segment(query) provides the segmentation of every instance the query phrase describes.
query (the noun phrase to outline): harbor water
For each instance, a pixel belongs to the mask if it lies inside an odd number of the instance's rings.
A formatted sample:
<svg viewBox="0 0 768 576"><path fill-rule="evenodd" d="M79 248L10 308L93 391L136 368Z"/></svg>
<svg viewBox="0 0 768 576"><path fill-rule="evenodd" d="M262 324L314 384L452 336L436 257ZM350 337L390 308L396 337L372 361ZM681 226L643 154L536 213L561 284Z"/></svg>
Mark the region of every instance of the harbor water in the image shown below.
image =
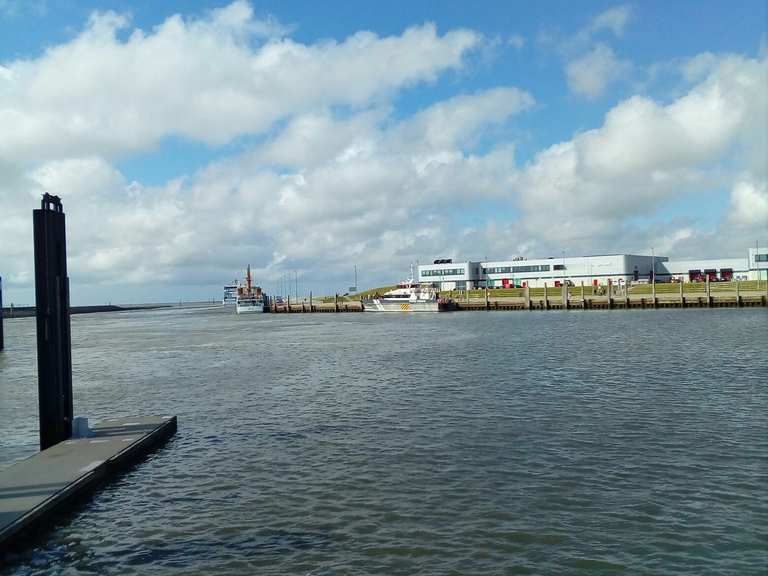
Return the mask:
<svg viewBox="0 0 768 576"><path fill-rule="evenodd" d="M158 310L72 316L75 413L94 419L138 414L178 414L179 432L168 444L76 506L58 515L50 531L1 565L0 574L130 575L135 574L401 575L488 574L766 574L768 548L768 312L764 309L377 314L235 315L232 308ZM37 393L34 318L5 320L6 350L0 354L0 468L37 450Z"/></svg>

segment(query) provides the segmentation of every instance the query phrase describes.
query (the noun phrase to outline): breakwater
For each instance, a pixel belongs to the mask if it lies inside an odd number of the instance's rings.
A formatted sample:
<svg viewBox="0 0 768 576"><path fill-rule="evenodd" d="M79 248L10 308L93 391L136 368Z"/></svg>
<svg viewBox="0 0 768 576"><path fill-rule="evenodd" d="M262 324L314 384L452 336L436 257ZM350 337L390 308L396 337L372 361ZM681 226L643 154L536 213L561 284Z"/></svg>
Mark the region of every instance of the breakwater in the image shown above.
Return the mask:
<svg viewBox="0 0 768 576"><path fill-rule="evenodd" d="M167 308L171 305L145 305L129 306L107 305L99 305L95 306L76 306L70 307L70 314L78 314L127 311L136 310L143 310L163 308ZM3 317L8 318L22 318L35 316L36 312L36 308L32 306L17 307L11 306L2 308Z"/></svg>

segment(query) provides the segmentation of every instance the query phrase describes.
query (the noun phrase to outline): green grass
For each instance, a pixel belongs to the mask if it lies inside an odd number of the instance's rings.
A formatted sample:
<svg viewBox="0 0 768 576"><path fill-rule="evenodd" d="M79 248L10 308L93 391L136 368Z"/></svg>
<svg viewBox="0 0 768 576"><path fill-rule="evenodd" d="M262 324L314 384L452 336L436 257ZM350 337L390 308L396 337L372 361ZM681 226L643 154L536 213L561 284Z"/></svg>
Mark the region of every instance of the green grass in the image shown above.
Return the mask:
<svg viewBox="0 0 768 576"><path fill-rule="evenodd" d="M386 286L373 288L347 296L339 295L339 302L358 301L362 298L363 299L369 298L375 294L382 294L397 287L395 284L391 286ZM325 303L334 303L334 296L332 295L320 297L317 299Z"/></svg>

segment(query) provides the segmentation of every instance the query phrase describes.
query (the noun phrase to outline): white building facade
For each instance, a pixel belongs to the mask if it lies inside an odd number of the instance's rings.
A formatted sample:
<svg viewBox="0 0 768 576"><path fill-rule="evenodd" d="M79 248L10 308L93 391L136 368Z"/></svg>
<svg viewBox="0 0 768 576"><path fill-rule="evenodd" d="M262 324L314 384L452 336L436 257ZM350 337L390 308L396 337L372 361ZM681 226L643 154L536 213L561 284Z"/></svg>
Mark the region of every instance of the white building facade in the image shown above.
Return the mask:
<svg viewBox="0 0 768 576"><path fill-rule="evenodd" d="M429 283L441 290L461 290L477 287L477 282L479 271L480 263L467 261L454 263L452 260L442 260L430 265L420 265L418 268L418 281L422 283Z"/></svg>
<svg viewBox="0 0 768 576"><path fill-rule="evenodd" d="M768 280L768 248L756 248L749 248L746 257L738 258L675 260L666 262L657 272L658 281L705 281L708 277L710 281L744 280Z"/></svg>
<svg viewBox="0 0 768 576"><path fill-rule="evenodd" d="M750 248L748 258L750 272L752 280L768 280L768 247L755 248Z"/></svg>
<svg viewBox="0 0 768 576"><path fill-rule="evenodd" d="M495 261L479 262L468 261L457 263L440 261L434 264L419 266L419 281L429 283L442 290L473 288L543 287L546 282L548 286L558 286L562 284L585 285L623 284L635 281L650 280L655 263L657 276L662 265L669 259L665 257L654 256L614 254L606 255L532 259L516 259L505 261Z"/></svg>
<svg viewBox="0 0 768 576"><path fill-rule="evenodd" d="M549 286L572 285L622 285L634 282L651 282L655 276L655 282L685 281L715 281L768 279L768 248L750 248L746 258L671 260L664 256L619 254L531 259L517 258L510 260L480 262L476 261L454 262L450 260L438 260L434 263L418 266L418 282L431 284L441 290L458 290L480 288L543 287L545 283Z"/></svg>

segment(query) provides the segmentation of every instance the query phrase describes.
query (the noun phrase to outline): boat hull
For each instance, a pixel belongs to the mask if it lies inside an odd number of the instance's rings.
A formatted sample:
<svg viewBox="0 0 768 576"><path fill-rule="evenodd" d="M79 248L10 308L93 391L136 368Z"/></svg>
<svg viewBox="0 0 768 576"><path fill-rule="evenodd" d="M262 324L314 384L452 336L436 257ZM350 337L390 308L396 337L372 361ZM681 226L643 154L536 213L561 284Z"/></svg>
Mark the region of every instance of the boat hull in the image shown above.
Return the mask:
<svg viewBox="0 0 768 576"><path fill-rule="evenodd" d="M244 303L238 302L236 305L236 314L249 313L264 313L264 307L263 303Z"/></svg>
<svg viewBox="0 0 768 576"><path fill-rule="evenodd" d="M440 304L436 301L388 301L381 299L362 300L364 312L437 312L441 311Z"/></svg>

